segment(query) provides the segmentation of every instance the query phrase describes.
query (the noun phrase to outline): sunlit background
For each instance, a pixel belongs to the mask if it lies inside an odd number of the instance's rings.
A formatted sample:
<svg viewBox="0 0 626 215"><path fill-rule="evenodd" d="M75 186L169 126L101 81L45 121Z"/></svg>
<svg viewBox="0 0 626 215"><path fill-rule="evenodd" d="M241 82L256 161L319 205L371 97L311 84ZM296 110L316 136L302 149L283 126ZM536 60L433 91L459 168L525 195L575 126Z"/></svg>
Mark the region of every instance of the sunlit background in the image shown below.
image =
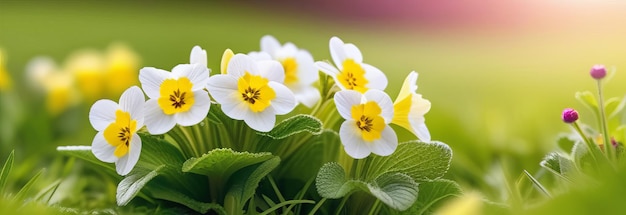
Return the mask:
<svg viewBox="0 0 626 215"><path fill-rule="evenodd" d="M0 47L12 85L4 91L13 91L13 97L1 99L0 159L4 159L13 148L17 151L17 161L32 166L45 166L46 160L38 160L38 156L54 156L56 145L90 144L95 132L88 123L88 107L98 98L117 99L119 92L101 93L78 96L78 102L64 96L56 110L50 110L41 82L34 82L27 72L29 62L40 56L48 56L63 70L71 70L72 58L82 51L98 54L102 64L111 65L111 52L121 46L134 60L129 67L136 73L144 65L168 70L180 63L188 62L189 51L196 44L207 50L209 67L218 72L221 53L227 48L242 53L259 50L259 39L269 33L282 42L291 42L310 51L316 60L330 59L328 40L334 35L357 45L363 53L364 61L381 69L389 78L388 92L394 98L405 75L414 70L419 73L418 92L433 103L431 110L425 117L433 138L449 144L454 151L453 164L446 178L456 180L467 190L478 190L487 198L497 201L507 197L502 190L502 175L517 178L524 169L534 172L539 170L539 162L546 153L557 148L555 141L559 133L570 131L560 118L560 112L568 106L581 110L581 120L592 123L593 115L574 99L575 91L595 91L595 83L587 74L593 64L603 64L617 72L605 88L608 97L623 97L626 65L626 2L579 0L483 1L363 0L316 0L296 1L281 0L273 1L143 1L130 3L123 1L0 1ZM82 77L95 79L84 89L91 89L103 79L119 82L121 75L110 72L109 76ZM21 175L31 174L27 168L22 168ZM405 132L401 139L414 138Z"/></svg>

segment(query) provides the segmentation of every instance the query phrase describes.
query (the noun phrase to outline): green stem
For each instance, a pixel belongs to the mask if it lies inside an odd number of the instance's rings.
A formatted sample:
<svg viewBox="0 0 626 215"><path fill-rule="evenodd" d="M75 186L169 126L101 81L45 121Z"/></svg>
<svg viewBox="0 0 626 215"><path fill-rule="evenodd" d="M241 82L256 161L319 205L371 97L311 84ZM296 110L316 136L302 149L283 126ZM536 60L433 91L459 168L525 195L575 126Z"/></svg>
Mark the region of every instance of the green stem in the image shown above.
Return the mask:
<svg viewBox="0 0 626 215"><path fill-rule="evenodd" d="M371 215L378 214L377 212L380 206L380 200L378 199L376 199L374 204L373 205L370 209L369 213L367 214Z"/></svg>
<svg viewBox="0 0 626 215"><path fill-rule="evenodd" d="M317 210L319 210L320 207L324 204L327 199L328 198L322 198L309 213L309 215L314 215Z"/></svg>
<svg viewBox="0 0 626 215"><path fill-rule="evenodd" d="M601 80L597 80L598 95L599 95L598 101L600 114L600 121L602 129L602 134L603 132L605 150L608 157L610 161L614 161L616 156L615 155L615 151L610 141L608 130L607 120L605 112L605 108L603 102L603 96L602 89Z"/></svg>
<svg viewBox="0 0 626 215"><path fill-rule="evenodd" d="M341 212L343 209L347 201L352 193L348 193L348 194L344 196L338 207L336 209L336 215L337 215L341 214Z"/></svg>
<svg viewBox="0 0 626 215"><path fill-rule="evenodd" d="M288 200L290 201L285 201L277 204L261 213L258 215L266 215L284 206L286 206L292 204L315 204L315 201L309 200Z"/></svg>

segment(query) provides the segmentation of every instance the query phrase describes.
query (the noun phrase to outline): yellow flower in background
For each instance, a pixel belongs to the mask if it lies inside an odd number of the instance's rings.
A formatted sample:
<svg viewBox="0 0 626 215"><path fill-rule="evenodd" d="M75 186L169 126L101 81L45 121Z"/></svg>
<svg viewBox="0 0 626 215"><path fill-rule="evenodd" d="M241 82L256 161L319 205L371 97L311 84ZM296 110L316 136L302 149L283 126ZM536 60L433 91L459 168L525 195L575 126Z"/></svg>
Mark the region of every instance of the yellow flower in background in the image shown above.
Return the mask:
<svg viewBox="0 0 626 215"><path fill-rule="evenodd" d="M460 214L469 215L478 215L483 214L482 205L482 200L480 195L475 192L471 192L464 195L460 197L454 199L448 202L440 208L435 214L444 215L456 215Z"/></svg>
<svg viewBox="0 0 626 215"><path fill-rule="evenodd" d="M130 86L136 85L138 82L138 78L137 78L139 66L139 56L126 46L118 43L119 44L114 44L109 47L106 54L105 74L106 96L109 97L115 97L119 95Z"/></svg>
<svg viewBox="0 0 626 215"><path fill-rule="evenodd" d="M4 53L0 48L0 92L6 91L10 89L12 86L12 82L7 70L6 69L6 65Z"/></svg>
<svg viewBox="0 0 626 215"><path fill-rule="evenodd" d="M397 98L394 104L394 115L392 123L400 126L410 131L422 141L429 142L431 138L429 131L425 123L424 115L430 110L431 104L429 100L423 99L421 94L417 94L416 91L418 87L417 84L418 73L412 71L407 77L404 82Z"/></svg>
<svg viewBox="0 0 626 215"><path fill-rule="evenodd" d="M95 50L79 50L70 55L66 60L63 67L59 67L52 58L44 57L37 57L30 61L26 70L27 80L32 87L37 89L46 95L46 106L49 112L54 115L58 114L70 107L77 104L84 100L89 102L104 98L109 98L116 97L129 87L138 84L138 79L139 57L128 47L121 44L112 44L105 53Z"/></svg>
<svg viewBox="0 0 626 215"><path fill-rule="evenodd" d="M74 85L74 79L73 75L59 68L52 59L45 57L37 57L30 61L27 66L26 71L27 79L30 85L45 94L45 104L46 108L51 115L57 115L80 102L80 95Z"/></svg>
<svg viewBox="0 0 626 215"><path fill-rule="evenodd" d="M105 62L104 57L100 52L93 50L82 50L74 53L66 60L65 69L72 74L73 74L76 80L76 84L84 99L90 102L104 98L106 76L105 75Z"/></svg>

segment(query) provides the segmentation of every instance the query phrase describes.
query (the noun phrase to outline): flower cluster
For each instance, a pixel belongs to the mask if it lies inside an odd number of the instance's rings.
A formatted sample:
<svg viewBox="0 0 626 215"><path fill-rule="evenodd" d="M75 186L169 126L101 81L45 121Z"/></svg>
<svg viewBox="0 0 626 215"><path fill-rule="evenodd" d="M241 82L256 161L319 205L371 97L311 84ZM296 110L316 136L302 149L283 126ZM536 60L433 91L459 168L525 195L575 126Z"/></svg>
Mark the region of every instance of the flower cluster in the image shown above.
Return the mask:
<svg viewBox="0 0 626 215"><path fill-rule="evenodd" d="M46 57L37 57L31 60L27 66L26 72L27 78L31 85L46 94L46 105L49 112L54 115L60 113L70 107L79 104L81 100L92 102L102 98L115 97L131 86L137 84L137 71L139 67L139 57L129 48L121 44L113 44L104 52L93 50L79 50L67 58L62 66L58 66L53 59Z"/></svg>
<svg viewBox="0 0 626 215"><path fill-rule="evenodd" d="M396 133L388 124L393 123L410 131L423 141L430 141L430 135L425 123L424 115L430 110L430 102L417 93L417 73L411 72L404 82L395 102L383 91L389 83L381 70L364 62L360 51L354 44L346 43L336 37L330 39L330 53L335 66L323 61L314 62L312 55L306 50L300 49L291 43L281 44L272 35L261 38L261 51L235 54L228 48L222 57L220 73L210 76L211 70L207 66L207 54L199 45L192 48L189 63L176 65L171 71L150 67L141 68L139 78L143 92L136 85L128 89L122 94L119 104L109 100L99 100L92 107L90 113L91 124L98 132L92 144L92 152L103 162L115 162L119 175L127 175L137 162L141 149L141 140L136 133L144 124L150 134L165 134L177 126L194 126L206 118L212 103L216 103L225 115L235 120L241 120L249 127L259 132L269 132L274 128L278 115L289 114L300 104L310 109L321 103L334 102L338 113L344 120L339 129L340 138L346 154L356 159L364 158L372 153L382 156L393 154L399 144ZM329 76L341 90L335 93L334 99L324 101L316 84L320 81L318 70ZM145 101L144 92L149 100Z"/></svg>

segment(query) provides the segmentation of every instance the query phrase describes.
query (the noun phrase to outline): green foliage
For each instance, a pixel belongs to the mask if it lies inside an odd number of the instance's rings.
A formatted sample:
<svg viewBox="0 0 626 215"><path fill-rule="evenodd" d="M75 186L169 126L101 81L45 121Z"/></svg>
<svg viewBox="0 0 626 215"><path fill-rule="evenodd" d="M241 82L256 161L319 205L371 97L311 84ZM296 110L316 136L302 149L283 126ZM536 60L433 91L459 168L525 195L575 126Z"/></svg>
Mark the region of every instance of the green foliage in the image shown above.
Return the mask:
<svg viewBox="0 0 626 215"><path fill-rule="evenodd" d="M448 199L452 198L461 194L462 193L461 189L458 184L453 181L442 179L439 179L427 182L423 182L419 184L419 188L421 195L419 195L417 201L408 209L399 214L414 215L424 215L434 213L433 208L437 208L436 206L440 205Z"/></svg>
<svg viewBox="0 0 626 215"><path fill-rule="evenodd" d="M235 172L245 167L268 160L275 156L270 153L260 153L236 152L229 148L213 149L199 158L190 158L183 164L182 169L183 172L190 172L205 175L211 177L218 177L227 180Z"/></svg>
<svg viewBox="0 0 626 215"><path fill-rule="evenodd" d="M0 198L6 193L4 193L6 185L6 184L8 180L8 177L10 173L13 166L14 158L14 151L11 151L11 152L8 157L4 164L2 169L0 173Z"/></svg>
<svg viewBox="0 0 626 215"><path fill-rule="evenodd" d="M148 169L139 168L128 175L120 182L117 188L117 194L116 196L117 204L121 206L127 205L141 190L145 185L158 175L158 172L166 165L162 165L157 168L151 171L147 170Z"/></svg>
<svg viewBox="0 0 626 215"><path fill-rule="evenodd" d="M246 167L235 173L228 185L229 189L227 195L226 194L225 208L231 209L231 212L236 211L240 211L248 200L253 196L260 181L279 165L280 161L279 157L274 157L261 163ZM232 210L232 208L236 208L236 210Z"/></svg>
<svg viewBox="0 0 626 215"><path fill-rule="evenodd" d="M362 177L350 178L346 173L343 167L338 163L327 163L320 170L316 179L316 184L318 192L322 197L329 198L347 198L351 192L358 190L367 192L390 207L397 210L402 211L407 209L413 205L418 198L418 192L421 195L431 195L428 193L421 193L418 189L418 182L423 183L439 179L445 174L450 164L452 154L450 148L445 144L438 142L427 143L418 141L409 141L411 142L401 143L393 154L389 156L373 156L358 162L365 162L367 167Z"/></svg>
<svg viewBox="0 0 626 215"><path fill-rule="evenodd" d="M275 126L271 131L259 134L270 137L274 139L283 139L290 136L303 132L307 132L316 135L322 133L322 122L318 119L310 115L300 114L284 120Z"/></svg>

